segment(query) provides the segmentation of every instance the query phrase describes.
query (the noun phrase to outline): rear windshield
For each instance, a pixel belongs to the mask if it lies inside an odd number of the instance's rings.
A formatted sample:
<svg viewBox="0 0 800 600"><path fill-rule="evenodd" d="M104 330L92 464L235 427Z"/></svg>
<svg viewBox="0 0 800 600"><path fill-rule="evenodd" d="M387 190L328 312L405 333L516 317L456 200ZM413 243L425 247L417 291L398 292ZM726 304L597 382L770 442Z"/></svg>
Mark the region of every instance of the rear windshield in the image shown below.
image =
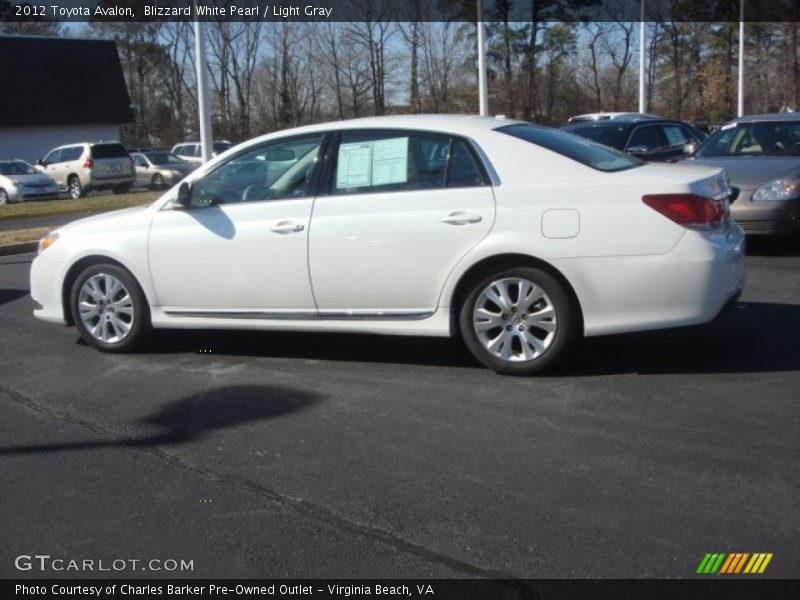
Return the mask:
<svg viewBox="0 0 800 600"><path fill-rule="evenodd" d="M560 130L525 124L513 124L496 129L498 131L550 150L594 169L605 172L614 172L633 168L644 164L642 161L614 149Z"/></svg>
<svg viewBox="0 0 800 600"><path fill-rule="evenodd" d="M130 156L127 150L122 144L97 144L91 147L91 155L93 159L100 159L123 158Z"/></svg>
<svg viewBox="0 0 800 600"><path fill-rule="evenodd" d="M603 126L591 125L583 125L579 126L566 128L564 130L568 132L599 143L623 151L626 140L626 131L625 127L601 125Z"/></svg>
<svg viewBox="0 0 800 600"><path fill-rule="evenodd" d="M221 153L231 148L233 144L226 142L213 142L213 151L217 153Z"/></svg>

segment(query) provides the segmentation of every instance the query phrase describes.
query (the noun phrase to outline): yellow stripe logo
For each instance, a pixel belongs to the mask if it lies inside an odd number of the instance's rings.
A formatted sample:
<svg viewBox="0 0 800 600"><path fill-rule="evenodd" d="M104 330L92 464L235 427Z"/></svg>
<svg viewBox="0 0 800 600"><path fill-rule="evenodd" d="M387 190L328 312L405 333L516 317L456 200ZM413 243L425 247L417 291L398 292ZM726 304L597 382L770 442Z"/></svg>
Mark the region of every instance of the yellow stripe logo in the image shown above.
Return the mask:
<svg viewBox="0 0 800 600"><path fill-rule="evenodd" d="M773 553L707 553L696 570L697 574L762 574L773 557Z"/></svg>

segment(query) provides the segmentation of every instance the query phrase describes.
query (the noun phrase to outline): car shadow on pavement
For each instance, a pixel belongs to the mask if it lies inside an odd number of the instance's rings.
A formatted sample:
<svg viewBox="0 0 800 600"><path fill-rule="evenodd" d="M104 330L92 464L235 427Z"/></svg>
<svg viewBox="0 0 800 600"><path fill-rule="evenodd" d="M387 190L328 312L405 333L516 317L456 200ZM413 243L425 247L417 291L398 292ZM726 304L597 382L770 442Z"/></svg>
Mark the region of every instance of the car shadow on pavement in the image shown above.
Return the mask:
<svg viewBox="0 0 800 600"><path fill-rule="evenodd" d="M0 289L0 305L12 302L29 294L29 290L23 289Z"/></svg>
<svg viewBox="0 0 800 600"><path fill-rule="evenodd" d="M585 339L550 376L587 376L631 373L658 374L794 371L800 368L800 305L741 301L735 308L706 325L590 338ZM444 367L482 368L458 339L298 332L194 331L171 330L156 332L145 352L154 354L169 353L209 353L213 355L279 358L290 358L369 363L404 364Z"/></svg>
<svg viewBox="0 0 800 600"><path fill-rule="evenodd" d="M700 326L591 338L587 338L566 366L561 370L560 375L605 375L631 373L650 374L694 374L771 372L800 370L800 305L756 302L740 302L730 311L711 323Z"/></svg>
<svg viewBox="0 0 800 600"><path fill-rule="evenodd" d="M156 330L144 352L156 354L197 352L218 355L275 358L286 358L373 363L393 363L453 367L476 367L480 364L473 359L460 341L447 338L335 333L265 331L207 330L200 331L180 330Z"/></svg>
<svg viewBox="0 0 800 600"><path fill-rule="evenodd" d="M0 447L0 456L80 450L114 447L149 447L182 444L199 440L217 430L241 426L249 422L269 420L307 409L320 401L318 395L281 386L267 385L235 385L208 389L200 393L175 400L164 405L155 412L135 422L136 429L143 428L147 433L114 436L110 439L59 443ZM69 421L81 423L80 418Z"/></svg>

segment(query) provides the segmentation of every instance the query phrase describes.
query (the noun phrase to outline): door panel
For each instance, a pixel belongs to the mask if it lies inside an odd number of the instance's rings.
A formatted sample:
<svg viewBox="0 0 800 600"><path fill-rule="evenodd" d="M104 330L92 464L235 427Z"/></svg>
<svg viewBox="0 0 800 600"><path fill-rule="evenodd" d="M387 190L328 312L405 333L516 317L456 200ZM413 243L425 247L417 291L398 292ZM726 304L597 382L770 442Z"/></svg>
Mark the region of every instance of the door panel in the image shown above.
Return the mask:
<svg viewBox="0 0 800 600"><path fill-rule="evenodd" d="M192 183L190 208L164 209L154 216L149 241L149 254L151 273L160 304L168 311L198 310L233 313L237 311L268 311L281 309L314 314L316 310L308 273L308 236L318 160L323 134L270 141L239 153Z"/></svg>
<svg viewBox="0 0 800 600"><path fill-rule="evenodd" d="M318 197L315 203L309 249L309 258L315 297L320 310L364 310L435 309L445 279L461 257L488 233L494 218L494 200L491 187L483 187Z"/></svg>
<svg viewBox="0 0 800 600"><path fill-rule="evenodd" d="M149 257L153 282L160 303L166 310L195 309L222 311L249 309L292 309L315 310L308 274L307 257L307 238L312 198L222 205L190 210L164 210L157 213L152 223L149 244ZM302 226L301 230L285 233L271 230L286 221Z"/></svg>

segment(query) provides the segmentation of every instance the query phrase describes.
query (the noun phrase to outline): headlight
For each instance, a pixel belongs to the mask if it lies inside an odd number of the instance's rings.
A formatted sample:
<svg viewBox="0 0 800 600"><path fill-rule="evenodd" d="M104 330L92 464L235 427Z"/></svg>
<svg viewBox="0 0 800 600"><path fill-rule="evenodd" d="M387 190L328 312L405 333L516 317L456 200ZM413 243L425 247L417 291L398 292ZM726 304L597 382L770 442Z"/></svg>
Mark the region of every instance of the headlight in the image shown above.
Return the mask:
<svg viewBox="0 0 800 600"><path fill-rule="evenodd" d="M778 201L789 200L800 196L800 180L789 178L770 181L757 188L752 197L752 201Z"/></svg>
<svg viewBox="0 0 800 600"><path fill-rule="evenodd" d="M40 254L58 240L59 236L58 232L51 232L39 240L38 253Z"/></svg>

